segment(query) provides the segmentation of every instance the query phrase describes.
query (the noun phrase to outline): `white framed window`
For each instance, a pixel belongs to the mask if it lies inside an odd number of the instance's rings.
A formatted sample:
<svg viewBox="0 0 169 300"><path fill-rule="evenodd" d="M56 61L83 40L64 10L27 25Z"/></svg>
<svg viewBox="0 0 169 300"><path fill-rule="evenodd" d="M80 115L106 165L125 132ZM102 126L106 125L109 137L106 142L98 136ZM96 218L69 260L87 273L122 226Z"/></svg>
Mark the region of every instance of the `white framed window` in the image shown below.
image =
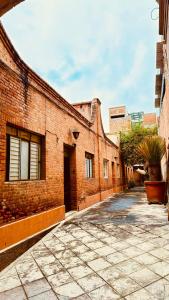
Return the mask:
<svg viewBox="0 0 169 300"><path fill-rule="evenodd" d="M108 160L104 159L103 162L103 176L104 178L108 178Z"/></svg>
<svg viewBox="0 0 169 300"><path fill-rule="evenodd" d="M94 177L93 174L93 167L94 155L89 153L85 152L85 174L86 178L90 178Z"/></svg>
<svg viewBox="0 0 169 300"><path fill-rule="evenodd" d="M41 157L41 149L40 138L20 130L16 130L12 128L8 127L7 132L7 180L11 181L20 180L35 180L40 179ZM13 133L15 136L9 134ZM24 138L21 137L24 136Z"/></svg>

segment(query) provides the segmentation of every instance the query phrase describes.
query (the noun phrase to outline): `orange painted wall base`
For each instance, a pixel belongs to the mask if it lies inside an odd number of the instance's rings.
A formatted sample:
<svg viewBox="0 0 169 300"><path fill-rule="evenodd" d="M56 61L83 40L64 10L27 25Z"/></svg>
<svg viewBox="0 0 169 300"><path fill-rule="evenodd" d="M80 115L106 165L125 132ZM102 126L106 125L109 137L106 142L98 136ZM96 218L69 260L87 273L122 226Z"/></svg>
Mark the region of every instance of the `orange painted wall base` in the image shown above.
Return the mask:
<svg viewBox="0 0 169 300"><path fill-rule="evenodd" d="M114 194L114 193L118 193L123 191L124 190L123 186L118 186L120 187L116 187L105 191L103 191L100 193L95 194L93 195L87 196L84 200L80 202L78 209L78 210L82 210L89 207L90 206L95 204L106 199L108 197Z"/></svg>
<svg viewBox="0 0 169 300"><path fill-rule="evenodd" d="M23 219L12 223L7 224L1 227L0 228L0 250L2 250L16 244L17 243L33 235L40 232L61 221L65 218L65 206L62 206L55 208Z"/></svg>

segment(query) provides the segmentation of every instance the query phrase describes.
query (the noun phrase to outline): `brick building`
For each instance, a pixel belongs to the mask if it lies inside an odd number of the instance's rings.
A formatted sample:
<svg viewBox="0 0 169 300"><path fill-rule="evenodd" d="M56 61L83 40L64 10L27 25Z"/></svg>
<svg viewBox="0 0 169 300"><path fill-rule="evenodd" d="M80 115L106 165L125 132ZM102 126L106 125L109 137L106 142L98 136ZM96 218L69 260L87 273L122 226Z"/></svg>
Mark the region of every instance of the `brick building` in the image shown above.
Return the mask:
<svg viewBox="0 0 169 300"><path fill-rule="evenodd" d="M59 220L64 218L64 211L75 210L80 210L102 200L113 193L122 190L122 169L119 154L119 148L105 136L102 124L99 98L88 102L71 105L23 62L13 47L2 25L0 25L0 143L0 225L39 213L50 211L53 216L43 215L42 223L37 231ZM55 210L55 217L51 212Z"/></svg>
<svg viewBox="0 0 169 300"><path fill-rule="evenodd" d="M148 113L140 112L128 113L126 109L126 106L117 106L119 107L115 107L109 108L109 133L110 135L117 134L120 132L126 132L130 130L131 130L132 126L136 124L140 124L145 128L152 128L157 126L157 117L155 113Z"/></svg>
<svg viewBox="0 0 169 300"><path fill-rule="evenodd" d="M169 0L158 0L159 8L159 33L161 36L161 42L157 42L156 55L156 68L158 69L158 73L156 76L156 82L155 91L156 95L155 104L155 108L159 108L160 112L159 123L159 134L165 138L166 144L166 155L162 161L162 167L163 175L164 179L168 181L169 177L169 28L169 18L168 20Z"/></svg>

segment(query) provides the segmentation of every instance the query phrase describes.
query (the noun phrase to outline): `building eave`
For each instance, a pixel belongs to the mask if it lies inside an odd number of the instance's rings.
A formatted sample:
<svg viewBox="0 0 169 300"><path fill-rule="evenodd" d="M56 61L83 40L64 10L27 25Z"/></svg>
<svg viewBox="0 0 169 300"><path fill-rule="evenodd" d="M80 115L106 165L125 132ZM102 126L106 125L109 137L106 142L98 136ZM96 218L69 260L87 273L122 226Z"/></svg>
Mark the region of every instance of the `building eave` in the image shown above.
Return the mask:
<svg viewBox="0 0 169 300"><path fill-rule="evenodd" d="M44 90L50 95L54 98L55 98L67 108L72 114L76 115L77 118L85 123L88 127L92 127L92 123L88 120L79 112L68 102L58 93L43 79L37 74L22 60L17 52L13 46L1 22L0 23L0 37L8 52L15 62L19 69L20 69L28 74L29 74L29 78L33 80Z"/></svg>
<svg viewBox="0 0 169 300"><path fill-rule="evenodd" d="M24 1L25 0L1 0L0 3L0 17L6 13L14 7L20 3Z"/></svg>

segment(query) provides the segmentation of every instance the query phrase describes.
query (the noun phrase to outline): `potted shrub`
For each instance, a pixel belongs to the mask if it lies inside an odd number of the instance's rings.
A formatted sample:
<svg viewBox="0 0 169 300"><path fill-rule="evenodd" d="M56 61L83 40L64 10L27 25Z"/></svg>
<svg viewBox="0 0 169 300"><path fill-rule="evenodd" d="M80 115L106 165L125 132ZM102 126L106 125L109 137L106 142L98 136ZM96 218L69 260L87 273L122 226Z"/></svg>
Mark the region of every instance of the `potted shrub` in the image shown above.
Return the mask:
<svg viewBox="0 0 169 300"><path fill-rule="evenodd" d="M141 142L137 148L137 152L142 156L145 162L146 168L148 172L149 178L149 180L144 182L146 190L148 202L149 204L153 203L160 204L166 204L167 202L166 189L166 182L162 181L161 164L161 160L166 151L165 143L164 139L159 136L147 136L149 137L145 137L143 141Z"/></svg>

